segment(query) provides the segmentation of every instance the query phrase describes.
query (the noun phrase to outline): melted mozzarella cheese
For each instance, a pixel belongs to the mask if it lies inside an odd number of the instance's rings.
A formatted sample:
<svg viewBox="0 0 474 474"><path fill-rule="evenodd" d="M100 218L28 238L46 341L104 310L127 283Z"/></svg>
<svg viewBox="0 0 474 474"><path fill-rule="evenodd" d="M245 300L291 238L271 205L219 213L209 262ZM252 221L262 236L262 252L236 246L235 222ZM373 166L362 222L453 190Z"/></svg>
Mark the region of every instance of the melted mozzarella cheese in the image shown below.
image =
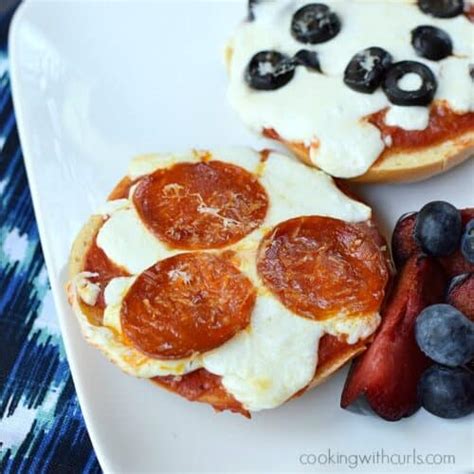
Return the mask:
<svg viewBox="0 0 474 474"><path fill-rule="evenodd" d="M129 199L123 198L124 199L119 199L107 201L98 208L96 212L96 215L110 216L115 212L122 209L128 209L131 207Z"/></svg>
<svg viewBox="0 0 474 474"><path fill-rule="evenodd" d="M421 78L418 74L412 73L408 73L401 77L397 84L400 89L406 91L415 91L421 88L423 83Z"/></svg>
<svg viewBox="0 0 474 474"><path fill-rule="evenodd" d="M473 111L473 84L469 75L468 64L474 62L474 51L472 44L474 25L463 15L447 20L423 14L414 2L393 2L335 1L325 2L338 14L342 24L340 33L329 41L314 45L298 43L290 33L291 18L298 8L307 4L307 0L287 1L278 2L257 2L254 7L256 20L241 24L231 41L229 100L247 125L259 132L264 128L274 128L284 140L303 143L310 148L310 159L326 172L339 177L354 177L362 174L373 164L384 148L384 143L378 129L362 118L392 105L380 88L371 94L359 93L347 87L343 81L343 73L351 58L357 53L371 46L382 47L392 54L394 61L413 60L427 64L437 77L438 87L435 99L446 101L457 112ZM254 54L263 50L275 50L291 56L301 49L316 50L324 75L298 66L293 79L282 88L272 91L258 91L250 89L244 80L245 69ZM411 44L411 31L419 25L433 25L445 30L453 40L454 56L436 62L419 57ZM391 124L410 130L419 130L426 121L427 112L418 107L403 107L388 115ZM413 87L414 77L408 77L406 87Z"/></svg>
<svg viewBox="0 0 474 474"><path fill-rule="evenodd" d="M474 82L469 73L469 67L474 61L472 57L449 57L443 61L443 66L440 72L441 80L438 84L438 89L437 93L438 97L445 99L454 111L461 113L468 111L474 111L474 93L473 86ZM474 33L470 40L474 41Z"/></svg>
<svg viewBox="0 0 474 474"><path fill-rule="evenodd" d="M136 277L118 277L111 280L104 291L105 308L102 327L93 326L85 316L81 316L81 325L88 340L102 350L107 357L129 374L145 378L168 375L181 375L203 367L210 372L221 376L225 388L250 411L278 406L308 384L313 377L317 365L319 340L325 334L345 337L350 345L373 333L380 321L378 313L348 320L343 313L325 322L317 322L297 316L283 306L261 282L256 269L256 257L261 238L275 225L285 220L304 215L324 215L352 222L367 221L371 216L370 208L345 196L328 176L317 170L306 166L289 157L272 152L263 163L260 154L249 149L238 149L233 151L219 150L205 156L241 165L258 176L268 195L270 207L262 226L229 248L235 252L235 264L254 284L258 291L257 301L251 317L250 325L221 347L195 357L177 360L161 360L149 357L133 347L122 333L120 314L123 300ZM137 275L158 261L180 252L167 247L144 226L134 208L131 198L134 191L132 187L128 199L113 200L100 210L108 218L97 235L97 243L111 260ZM180 155L156 155L135 159L130 167L129 177L133 179L161 168L166 168L178 162L198 162L201 158L194 151ZM89 288L88 275L84 275L76 289Z"/></svg>
<svg viewBox="0 0 474 474"><path fill-rule="evenodd" d="M215 350L203 355L203 365L209 371L221 376L224 387L249 410L253 411L272 408L281 404L310 382L314 375L317 362L318 344L323 332L322 325L294 315L274 298L267 296L258 297L252 316L252 322L249 328L241 332L231 340Z"/></svg>
<svg viewBox="0 0 474 474"><path fill-rule="evenodd" d="M428 126L429 120L429 109L425 107L411 107L391 106L387 112L385 118L385 123L390 126L398 126L408 130L424 130Z"/></svg>
<svg viewBox="0 0 474 474"><path fill-rule="evenodd" d="M337 337L342 335L346 337L346 342L349 344L354 344L361 340L365 339L375 332L381 321L381 317L377 312L370 315L354 316L348 317L343 314L335 317L325 322L325 329L326 333Z"/></svg>
<svg viewBox="0 0 474 474"><path fill-rule="evenodd" d="M97 244L105 253L109 259L118 265L123 267L132 274L140 273L158 261L169 256L173 253L168 247L154 236L145 226L136 212L132 207L128 209L120 209L112 213L109 218L100 229L97 238Z"/></svg>
<svg viewBox="0 0 474 474"><path fill-rule="evenodd" d="M324 173L311 168L287 156L271 152L265 165L265 169L261 175L261 182L269 194L269 210L263 225L271 227L283 221L296 217L307 215L318 215L336 218L350 222L360 222L370 219L371 211L369 207L349 198L339 190L332 179Z"/></svg>
<svg viewBox="0 0 474 474"><path fill-rule="evenodd" d="M92 306L96 304L98 297L100 293L100 286L90 281L90 278L98 276L97 273L86 272L82 272L76 276L76 282L75 282L77 293L81 300L87 304Z"/></svg>
<svg viewBox="0 0 474 474"><path fill-rule="evenodd" d="M259 297L254 310L250 327L237 335L224 345L203 355L203 366L209 371L221 376L224 387L251 412L277 407L310 383L314 376L318 362L318 354L319 342L324 334L347 335L347 342L352 345L373 333L380 322L380 317L377 313L359 318L348 319L341 316L329 321L319 322L296 316L271 295Z"/></svg>

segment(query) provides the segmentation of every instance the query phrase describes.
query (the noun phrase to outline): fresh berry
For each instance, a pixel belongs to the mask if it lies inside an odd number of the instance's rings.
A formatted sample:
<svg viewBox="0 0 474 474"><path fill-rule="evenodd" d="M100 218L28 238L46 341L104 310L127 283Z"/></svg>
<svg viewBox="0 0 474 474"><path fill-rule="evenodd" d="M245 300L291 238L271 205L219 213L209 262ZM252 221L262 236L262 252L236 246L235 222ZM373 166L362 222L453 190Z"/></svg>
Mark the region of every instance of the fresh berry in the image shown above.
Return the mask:
<svg viewBox="0 0 474 474"><path fill-rule="evenodd" d="M319 72L322 72L317 52L303 49L297 52L294 58L297 65L305 66L309 69Z"/></svg>
<svg viewBox="0 0 474 474"><path fill-rule="evenodd" d="M451 305L445 304L435 304L424 309L419 315L416 320L415 333L416 340L421 350L430 358L436 362L452 367L459 366L465 364L474 358L474 323L469 320L465 315Z"/></svg>
<svg viewBox="0 0 474 474"><path fill-rule="evenodd" d="M368 350L355 361L346 381L341 400L341 407L348 408L363 396L375 413L388 420L396 420L413 414L418 408L417 386L420 376L432 362L419 349L414 336L414 326L416 317L424 307L443 300L446 280L443 270L432 257L413 255L407 262L399 276L395 289L389 298L382 313L382 324Z"/></svg>
<svg viewBox="0 0 474 474"><path fill-rule="evenodd" d="M416 217L417 213L411 213L403 215L396 225L392 237L392 252L397 268L400 268L409 257L417 252L421 251L420 247L414 238L414 230ZM448 256L439 258L438 260L450 278L463 273L474 273L474 264L467 261L462 254L458 247L454 253ZM471 219L474 219L474 207L460 210L462 221L464 227Z"/></svg>
<svg viewBox="0 0 474 474"><path fill-rule="evenodd" d="M467 224L463 233L461 241L461 251L463 255L467 261L474 264L474 219L471 219Z"/></svg>
<svg viewBox="0 0 474 474"><path fill-rule="evenodd" d="M447 303L453 306L460 311L474 323L474 273L466 273L464 274L458 275L452 279L448 287L446 299Z"/></svg>
<svg viewBox="0 0 474 474"><path fill-rule="evenodd" d="M412 45L419 56L436 61L446 58L452 54L453 47L451 39L448 33L441 29L433 26L423 25L416 28L411 32L412 38Z"/></svg>
<svg viewBox="0 0 474 474"><path fill-rule="evenodd" d="M393 258L397 268L401 268L405 261L412 255L420 249L413 237L414 227L417 213L413 212L404 214L400 217L395 226L392 236L392 244L391 242Z"/></svg>
<svg viewBox="0 0 474 474"><path fill-rule="evenodd" d="M356 400L346 407L343 407L347 410L353 413L364 415L373 416L378 416L374 411L369 403L365 394L360 394ZM353 364L351 367L351 371L354 369L355 365Z"/></svg>
<svg viewBox="0 0 474 474"><path fill-rule="evenodd" d="M434 201L425 205L417 215L414 232L415 238L423 251L432 256L446 256L452 254L456 249L460 240L462 229L461 213L455 207L448 203L443 201Z"/></svg>
<svg viewBox="0 0 474 474"><path fill-rule="evenodd" d="M435 77L430 68L424 64L414 61L400 61L391 65L385 75L382 85L385 94L392 104L404 106L423 106L431 103L437 90L437 82ZM414 87L412 84L406 85L403 82L403 78L413 76L418 76L417 84Z"/></svg>
<svg viewBox="0 0 474 474"><path fill-rule="evenodd" d="M341 23L339 18L336 13L332 12L328 6L320 3L311 3L297 10L293 17L291 27L291 33L296 40L302 43L316 44L328 41L336 36L339 32L341 28Z"/></svg>
<svg viewBox="0 0 474 474"><path fill-rule="evenodd" d="M287 56L276 51L261 51L253 56L247 68L245 75L245 80L250 87L257 90L276 90L286 85L294 76L295 65L293 60Z"/></svg>
<svg viewBox="0 0 474 474"><path fill-rule="evenodd" d="M392 62L392 57L388 52L381 48L377 47L371 47L359 52L351 59L344 72L344 83L353 90L364 93L372 93L379 87L386 71Z"/></svg>
<svg viewBox="0 0 474 474"><path fill-rule="evenodd" d="M421 405L429 412L439 417L450 419L459 418L468 415L474 411L474 374L465 368L450 368L437 365L433 365L421 377L418 389L419 397Z"/></svg>
<svg viewBox="0 0 474 474"><path fill-rule="evenodd" d="M451 18L459 15L463 13L464 7L464 0L418 0L418 5L421 10L425 13L439 18Z"/></svg>

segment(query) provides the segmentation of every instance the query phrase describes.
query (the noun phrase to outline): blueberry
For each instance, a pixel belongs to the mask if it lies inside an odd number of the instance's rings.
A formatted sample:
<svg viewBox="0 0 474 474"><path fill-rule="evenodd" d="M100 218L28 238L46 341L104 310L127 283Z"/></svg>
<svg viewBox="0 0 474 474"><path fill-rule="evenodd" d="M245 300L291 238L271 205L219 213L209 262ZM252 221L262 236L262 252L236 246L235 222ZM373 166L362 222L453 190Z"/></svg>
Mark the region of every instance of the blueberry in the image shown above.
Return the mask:
<svg viewBox="0 0 474 474"><path fill-rule="evenodd" d="M431 359L441 364L453 367L459 366L465 364L474 358L474 323L469 320L465 315L451 305L445 304L436 304L427 307L418 315L415 325L415 335L417 343L421 350Z"/></svg>
<svg viewBox="0 0 474 474"><path fill-rule="evenodd" d="M385 72L392 62L392 57L388 52L381 48L377 47L371 47L358 52L349 62L344 72L344 83L353 90L364 93L371 93L375 91L381 83L384 76Z"/></svg>
<svg viewBox="0 0 474 474"><path fill-rule="evenodd" d="M429 255L436 256L446 256L452 254L457 248L461 237L462 227L461 216L459 210L447 202L441 201L434 201L425 205L418 214L415 222L414 235L415 239L423 251Z"/></svg>
<svg viewBox="0 0 474 474"><path fill-rule="evenodd" d="M295 63L298 65L304 66L310 69L318 72L322 72L320 65L319 58L317 52L303 49L297 52L294 57Z"/></svg>
<svg viewBox="0 0 474 474"><path fill-rule="evenodd" d="M474 374L465 368L450 368L437 365L433 365L423 373L418 385L418 394L421 405L429 412L439 417L450 419L458 418L469 415L474 409Z"/></svg>
<svg viewBox="0 0 474 474"><path fill-rule="evenodd" d="M250 87L257 90L276 90L286 85L294 77L295 64L293 60L287 56L276 51L261 51L253 56L248 65L245 74L245 80Z"/></svg>
<svg viewBox="0 0 474 474"><path fill-rule="evenodd" d="M437 80L429 67L421 63L414 61L400 61L391 65L385 75L382 86L385 93L390 102L396 105L409 106L419 106L428 105L433 99L437 89ZM407 74L419 76L419 84L415 88L411 85L407 88L401 85L401 81Z"/></svg>
<svg viewBox="0 0 474 474"><path fill-rule="evenodd" d="M467 261L474 264L474 219L471 219L467 224L461 239L461 251L463 255Z"/></svg>
<svg viewBox="0 0 474 474"><path fill-rule="evenodd" d="M464 9L464 0L418 0L418 5L421 10L425 13L439 18L451 18L459 15L463 13Z"/></svg>
<svg viewBox="0 0 474 474"><path fill-rule="evenodd" d="M413 46L418 55L428 59L437 61L446 58L452 54L453 47L451 39L448 33L439 28L431 26L419 26L411 32Z"/></svg>
<svg viewBox="0 0 474 474"><path fill-rule="evenodd" d="M336 36L339 32L341 28L341 23L339 18L336 13L332 12L327 5L316 3L311 3L300 8L293 16L291 27L291 34L296 40L302 43L316 44L328 41Z"/></svg>

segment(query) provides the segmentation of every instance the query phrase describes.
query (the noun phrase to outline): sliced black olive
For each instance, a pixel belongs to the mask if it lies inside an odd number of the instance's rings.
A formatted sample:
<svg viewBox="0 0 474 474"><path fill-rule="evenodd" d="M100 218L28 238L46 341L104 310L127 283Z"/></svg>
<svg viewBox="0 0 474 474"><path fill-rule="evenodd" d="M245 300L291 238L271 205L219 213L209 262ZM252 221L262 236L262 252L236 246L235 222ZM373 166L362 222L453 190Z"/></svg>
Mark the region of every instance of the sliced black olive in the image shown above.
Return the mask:
<svg viewBox="0 0 474 474"><path fill-rule="evenodd" d="M435 77L431 70L425 65L421 63L413 61L401 61L391 65L385 75L382 85L384 91L390 102L396 105L411 106L422 105L427 105L433 100L437 87L437 82ZM421 81L421 85L414 90L401 89L399 81L406 75L411 73L418 75Z"/></svg>
<svg viewBox="0 0 474 474"><path fill-rule="evenodd" d="M286 85L294 76L295 65L293 60L289 57L276 51L261 51L253 56L248 65L245 74L245 80L250 87L257 90L276 90Z"/></svg>
<svg viewBox="0 0 474 474"><path fill-rule="evenodd" d="M453 47L451 39L448 33L441 29L436 27L423 25L416 28L411 32L412 39L411 40L413 46L419 56L435 61L443 59L452 54Z"/></svg>
<svg viewBox="0 0 474 474"><path fill-rule="evenodd" d="M320 65L319 58L317 52L313 51L305 50L301 50L296 53L294 58L296 65L301 65L313 70L320 72L322 72Z"/></svg>
<svg viewBox="0 0 474 474"><path fill-rule="evenodd" d="M392 62L392 57L388 52L381 48L377 47L371 47L357 53L351 60L347 66L344 73L344 83L353 90L364 93L373 93L382 82L385 72Z"/></svg>
<svg viewBox="0 0 474 474"><path fill-rule="evenodd" d="M262 0L248 0L248 18L247 16L248 21L253 21L255 18L254 6Z"/></svg>
<svg viewBox="0 0 474 474"><path fill-rule="evenodd" d="M427 14L440 18L451 18L459 15L463 13L464 9L464 0L418 0L418 5L421 11Z"/></svg>
<svg viewBox="0 0 474 474"><path fill-rule="evenodd" d="M296 40L303 43L315 44L328 41L336 36L339 32L341 28L341 23L337 14L331 11L328 6L318 3L311 3L297 10L293 17L291 27L291 33Z"/></svg>

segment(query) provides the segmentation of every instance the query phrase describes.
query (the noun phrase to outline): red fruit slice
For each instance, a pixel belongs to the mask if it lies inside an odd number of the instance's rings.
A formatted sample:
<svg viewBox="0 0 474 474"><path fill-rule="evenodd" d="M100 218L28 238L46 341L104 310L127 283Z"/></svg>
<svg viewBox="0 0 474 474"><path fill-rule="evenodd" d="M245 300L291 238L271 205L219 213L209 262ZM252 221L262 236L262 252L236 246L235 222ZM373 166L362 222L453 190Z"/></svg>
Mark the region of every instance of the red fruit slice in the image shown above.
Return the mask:
<svg viewBox="0 0 474 474"><path fill-rule="evenodd" d="M398 268L401 268L409 257L421 251L413 236L413 232L417 213L407 214L398 221L393 233L392 240L392 251L394 260ZM444 268L449 277L452 277L464 273L470 273L474 272L474 264L468 262L463 256L459 249L451 255L446 257L441 257L438 259L440 263ZM470 220L474 218L474 208L462 209L461 214L463 226Z"/></svg>
<svg viewBox="0 0 474 474"><path fill-rule="evenodd" d="M472 273L465 276L467 277L462 276L460 281L451 288L447 296L447 302L462 312L465 316L474 321L474 274Z"/></svg>
<svg viewBox="0 0 474 474"><path fill-rule="evenodd" d="M341 407L346 408L364 396L373 411L386 420L394 421L412 414L418 408L417 395L417 383L424 370L432 363L418 348L414 334L414 325L416 317L424 307L443 301L444 291L447 279L444 271L434 258L418 254L409 258L397 280L395 288L382 313L383 322L372 344L366 352L356 360L346 381L341 400Z"/></svg>
<svg viewBox="0 0 474 474"><path fill-rule="evenodd" d="M397 267L401 267L408 258L417 251L419 251L419 248L413 237L415 222L417 213L413 212L413 213L406 214L400 218L396 225L392 235L392 252L394 261Z"/></svg>

